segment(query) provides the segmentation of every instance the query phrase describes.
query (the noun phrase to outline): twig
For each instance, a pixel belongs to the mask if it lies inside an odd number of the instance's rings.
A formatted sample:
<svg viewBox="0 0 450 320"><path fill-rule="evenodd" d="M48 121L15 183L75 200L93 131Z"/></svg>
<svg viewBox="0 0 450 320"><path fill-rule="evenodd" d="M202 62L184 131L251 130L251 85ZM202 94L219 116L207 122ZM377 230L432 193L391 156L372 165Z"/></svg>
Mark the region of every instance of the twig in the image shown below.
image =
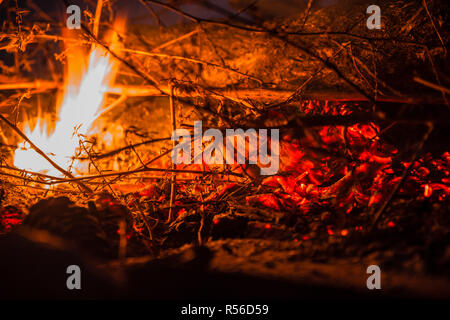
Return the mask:
<svg viewBox="0 0 450 320"><path fill-rule="evenodd" d="M447 50L444 42L438 30L430 13L427 5L426 0L422 0L424 1L422 2L425 9L433 27L436 33L437 34L440 41L444 50L445 55L447 54Z"/></svg>
<svg viewBox="0 0 450 320"><path fill-rule="evenodd" d="M164 3L156 0L144 0L147 2L152 3L161 7L163 7L189 20L193 22L200 23L206 23L223 26L230 27L247 31L258 32L266 32L266 30L259 28L250 27L232 24L226 22L222 22L208 19L199 18L189 14L169 4Z"/></svg>
<svg viewBox="0 0 450 320"><path fill-rule="evenodd" d="M198 33L199 31L200 30L196 29L195 30L176 38L162 44L156 47L151 50L152 52L160 50L169 46L175 43L190 37Z"/></svg>
<svg viewBox="0 0 450 320"><path fill-rule="evenodd" d="M121 96L109 105L99 112L97 113L96 118L98 118L102 115L108 112L116 107L126 101L128 97L125 95L121 95Z"/></svg>
<svg viewBox="0 0 450 320"><path fill-rule="evenodd" d="M413 80L418 83L430 88L440 91L443 93L445 93L450 94L450 89L448 89L444 87L430 82L423 79L419 77L414 77Z"/></svg>
<svg viewBox="0 0 450 320"><path fill-rule="evenodd" d="M4 83L0 84L0 90L7 90L32 89L49 90L59 88L60 84L50 81L46 81L36 80L37 81L30 82L26 81L22 82L18 82Z"/></svg>
<svg viewBox="0 0 450 320"><path fill-rule="evenodd" d="M406 179L414 166L418 156L424 145L434 128L433 122L427 122L428 128L427 132L424 135L418 146L411 159L411 163L404 171L399 182L395 186L389 196L381 207L376 213L371 225L369 228L369 231L373 230L376 226L380 218L391 201L398 191L400 187Z"/></svg>
<svg viewBox="0 0 450 320"><path fill-rule="evenodd" d="M377 75L376 69L376 65L377 64L373 63L374 67L374 72L372 72L357 56L351 55L352 60L353 60L363 68L374 80L377 86L378 82L379 83L394 94L399 97L403 96L400 92L390 86L385 82L380 79ZM340 45L338 42L334 41L336 44ZM378 97L376 100L378 101ZM351 51L351 46L350 49Z"/></svg>
<svg viewBox="0 0 450 320"><path fill-rule="evenodd" d="M421 13L423 11L424 7L422 5L417 11L404 25L400 30L398 34L400 35L404 33L406 35L410 33L414 27L414 22Z"/></svg>
<svg viewBox="0 0 450 320"><path fill-rule="evenodd" d="M20 179L24 181L26 181L41 184L49 185L53 184L53 182L37 180L21 176L5 172L0 171L0 175Z"/></svg>
<svg viewBox="0 0 450 320"><path fill-rule="evenodd" d="M0 166L0 169L6 169L19 172L26 174L38 176L42 178L45 178L55 180L60 180L64 179L64 178L52 176L46 174L35 172L25 170L13 167L7 166Z"/></svg>
<svg viewBox="0 0 450 320"><path fill-rule="evenodd" d="M207 222L207 217L208 213L205 212L203 202L204 204L204 201L202 193L200 193L201 203L202 203L199 207L200 214L201 218L200 221L200 225L197 232L197 237L198 245L201 246L205 244L207 240L207 235L205 234L204 236L205 230L208 227L206 226Z"/></svg>
<svg viewBox="0 0 450 320"><path fill-rule="evenodd" d="M57 193L71 194L75 194L76 191L62 190L46 188L36 186L28 185L19 185L11 183L8 184L10 185L19 188L26 188L27 191L29 188L37 190L43 191L46 193L50 192Z"/></svg>
<svg viewBox="0 0 450 320"><path fill-rule="evenodd" d="M102 179L106 177L125 176L139 173L148 172L156 172L173 173L171 172L180 173L185 173L201 175L227 175L239 177L243 178L242 174L227 171L227 172L202 171L197 170L175 169L177 170L171 169L144 167L146 168L141 168L133 170L127 171L116 172L106 173L101 175L97 175L83 176L69 179L65 179L52 182L51 184L70 183L70 182L81 181L96 179Z"/></svg>
<svg viewBox="0 0 450 320"><path fill-rule="evenodd" d="M98 38L100 20L102 8L103 6L103 0L97 0L97 4L95 13L93 31L93 35Z"/></svg>
<svg viewBox="0 0 450 320"><path fill-rule="evenodd" d="M310 13L313 1L314 0L309 0L307 6L305 15L301 28L302 31L306 23Z"/></svg>
<svg viewBox="0 0 450 320"><path fill-rule="evenodd" d="M154 18L158 26L165 26L159 17L156 13L154 9L146 2L143 0L139 0L139 2L147 8L150 12Z"/></svg>
<svg viewBox="0 0 450 320"><path fill-rule="evenodd" d="M176 128L176 117L175 113L174 94L174 87L173 83L169 83L169 87L170 91L169 100L170 108L171 122L172 132L175 132ZM176 173L172 172L171 180L170 199L170 207L167 222L170 223L172 219L172 207L175 200L176 194ZM177 142L174 140L172 140L172 148L175 149ZM172 169L176 170L176 164L172 162Z"/></svg>
<svg viewBox="0 0 450 320"><path fill-rule="evenodd" d="M102 174L102 172L93 159L91 158L90 153L87 149L84 144L84 141L81 140L81 136L79 134L78 136L79 142L83 149L86 153L87 154L91 164L92 164L99 174ZM103 179L104 183L107 185L110 190L112 195L117 198L117 196L113 190L110 185L111 184L107 182L106 179Z"/></svg>
<svg viewBox="0 0 450 320"><path fill-rule="evenodd" d="M121 152L132 149L136 147L153 143L158 142L170 140L169 136L168 138L163 138L147 140L139 143L131 144L121 148L116 149L106 153L100 154L94 154L90 156L94 159L102 159L113 156ZM87 158L85 157L81 157L76 159L80 160L87 160Z"/></svg>

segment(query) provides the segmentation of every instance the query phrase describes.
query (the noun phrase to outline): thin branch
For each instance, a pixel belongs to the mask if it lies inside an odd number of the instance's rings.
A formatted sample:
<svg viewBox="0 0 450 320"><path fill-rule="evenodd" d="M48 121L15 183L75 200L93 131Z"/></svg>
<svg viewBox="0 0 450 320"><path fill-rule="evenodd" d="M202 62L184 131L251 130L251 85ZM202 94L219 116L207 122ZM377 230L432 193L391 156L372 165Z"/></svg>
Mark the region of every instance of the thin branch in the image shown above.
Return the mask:
<svg viewBox="0 0 450 320"><path fill-rule="evenodd" d="M423 79L419 77L415 77L412 79L416 82L425 86L441 92L444 93L450 94L450 89L444 87L430 82Z"/></svg>
<svg viewBox="0 0 450 320"><path fill-rule="evenodd" d="M92 164L99 174L102 174L102 172L95 162L90 156L90 152L89 152L84 144L84 141L81 140L81 136L79 134L78 138L81 146L88 156L89 159L91 164ZM115 196L117 198L114 191L113 190L110 185L111 184L107 182L106 179L103 179L104 184L108 187L111 192L111 194Z"/></svg>
<svg viewBox="0 0 450 320"><path fill-rule="evenodd" d="M183 173L200 175L204 176L215 175L228 175L242 178L244 176L238 173L227 171L220 171L222 172L209 171L189 170L183 169L170 169L158 168L146 167L128 171L114 172L106 173L99 175L95 175L83 176L69 179L65 179L52 182L51 184L57 184L64 183L77 182L96 179L102 179L108 177L121 177L140 173L147 172L156 172L173 173L171 172L179 173ZM163 176L159 177L163 179Z"/></svg>
<svg viewBox="0 0 450 320"><path fill-rule="evenodd" d="M37 172L34 172L17 168L8 166L0 166L0 169L5 169L23 173L25 174L34 175L43 178L55 180L63 180L64 178L53 176Z"/></svg>
<svg viewBox="0 0 450 320"><path fill-rule="evenodd" d="M101 13L103 5L103 0L97 0L97 4L95 13L93 31L93 35L98 38L100 20L101 16Z"/></svg>
<svg viewBox="0 0 450 320"><path fill-rule="evenodd" d="M151 50L152 52L160 50L169 46L175 43L188 38L191 37L199 32L198 28L197 30L196 28L195 30L176 38L162 44L156 47Z"/></svg>
<svg viewBox="0 0 450 320"><path fill-rule="evenodd" d="M427 122L428 129L425 133L416 150L412 156L410 165L405 169L399 181L395 186L384 203L380 208L375 215L371 225L369 231L373 230L377 225L378 221L393 198L397 193L401 186L408 176L413 168L418 156L429 137L434 128L433 122Z"/></svg>
<svg viewBox="0 0 450 320"><path fill-rule="evenodd" d="M93 154L90 156L94 159L102 159L110 157L127 150L133 149L133 148L153 143L158 142L160 142L170 140L170 136L166 138L160 138L148 140L138 143L128 145L124 147L113 150L106 153L100 154ZM80 160L87 160L87 158L83 157L81 157L76 159Z"/></svg>
<svg viewBox="0 0 450 320"><path fill-rule="evenodd" d="M175 133L176 127L176 116L175 112L174 93L174 87L173 83L170 83L169 86L170 94L169 98L169 102L171 121L172 132ZM171 178L170 201L170 207L167 222L170 223L172 219L172 207L175 200L176 194L176 173L172 172ZM172 147L174 150L177 144L177 141L173 140L172 141ZM176 164L172 162L172 169L176 170Z"/></svg>
<svg viewBox="0 0 450 320"><path fill-rule="evenodd" d="M34 183L49 185L53 184L53 182L38 180L33 179L26 177L13 174L5 172L0 171L0 175L20 179L24 181L26 181Z"/></svg>
<svg viewBox="0 0 450 320"><path fill-rule="evenodd" d="M150 12L155 20L157 25L159 26L163 26L165 27L164 23L162 22L160 18L156 13L154 9L146 2L143 0L139 0L139 2L147 8Z"/></svg>
<svg viewBox="0 0 450 320"><path fill-rule="evenodd" d="M312 5L312 4L314 0L309 0L307 6L305 16L301 27L302 31L304 27L310 14L311 9Z"/></svg>
<svg viewBox="0 0 450 320"><path fill-rule="evenodd" d="M438 30L430 13L427 5L426 0L422 0L424 1L422 2L425 9L433 27L436 33L437 34L440 41L444 50L445 55L447 54L447 50L444 42Z"/></svg>
<svg viewBox="0 0 450 320"><path fill-rule="evenodd" d="M258 32L266 32L266 30L265 29L250 27L239 25L231 24L226 22L222 22L213 20L196 17L185 12L169 4L164 3L156 0L144 0L147 2L152 3L159 6L167 9L193 22L200 23L206 23L223 26L230 27L247 31Z"/></svg>

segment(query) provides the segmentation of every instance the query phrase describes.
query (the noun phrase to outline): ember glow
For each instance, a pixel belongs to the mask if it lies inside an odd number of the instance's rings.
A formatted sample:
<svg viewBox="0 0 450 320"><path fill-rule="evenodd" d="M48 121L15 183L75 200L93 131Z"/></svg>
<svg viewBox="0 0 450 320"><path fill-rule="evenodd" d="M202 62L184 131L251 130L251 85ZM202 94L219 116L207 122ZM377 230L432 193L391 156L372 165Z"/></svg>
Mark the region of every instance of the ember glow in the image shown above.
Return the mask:
<svg viewBox="0 0 450 320"><path fill-rule="evenodd" d="M40 148L57 164L63 168L73 167L77 168L77 163L72 160L76 151L80 146L80 138L90 133L93 123L99 115L104 99L105 93L114 80L117 71L117 67L112 60L110 55L104 49L94 45L87 56L83 56L80 52L68 56L68 67L65 91L55 127L51 134L47 134L48 123L38 120L36 125L32 131L29 124L25 125L24 132L31 141ZM44 172L56 176L62 176L56 169L33 149L29 145L25 140L19 144L14 157L14 165L18 168L39 172ZM111 39L112 46L117 46L117 38L114 34ZM87 70L80 70L80 66L85 65L87 60Z"/></svg>

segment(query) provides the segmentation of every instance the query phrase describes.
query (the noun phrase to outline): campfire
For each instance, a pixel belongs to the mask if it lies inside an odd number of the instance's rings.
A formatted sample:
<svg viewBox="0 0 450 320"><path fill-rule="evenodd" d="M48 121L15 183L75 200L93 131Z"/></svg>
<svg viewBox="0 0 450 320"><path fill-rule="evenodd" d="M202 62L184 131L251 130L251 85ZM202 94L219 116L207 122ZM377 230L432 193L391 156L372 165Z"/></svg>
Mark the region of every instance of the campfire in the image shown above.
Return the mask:
<svg viewBox="0 0 450 320"><path fill-rule="evenodd" d="M1 256L0 280L42 252L54 264L36 268L39 279L51 283L43 296L70 297L78 286L60 288L51 275L88 269L87 297L155 297L144 288L151 282L161 298L185 297L173 292L177 286L191 290L196 298L205 297L210 280L220 288L211 295L228 298L227 282L241 289L242 298L305 297L305 277L318 296L369 296L381 285L376 281L369 285L370 270L382 273L385 296L449 297L450 223L448 213L450 193L449 102L447 4L443 1L384 1L380 7L349 3L332 5L325 1L304 1L304 6L285 1L268 14L264 5L245 1L192 2L147 0L124 3L98 0L76 5L62 2L57 6L29 2L0 1L0 126L0 216ZM28 297L27 284L16 277L0 290L2 297ZM336 276L340 267L348 269L345 277ZM273 293L262 288L269 283L276 288ZM22 261L11 251L21 250ZM376 18L378 7L381 15L379 26ZM410 274L419 280L410 284ZM189 306L186 312L202 310ZM35 290L29 296L40 296Z"/></svg>
<svg viewBox="0 0 450 320"><path fill-rule="evenodd" d="M88 63L87 70L83 72L81 81L76 84L76 68L83 64L83 56L76 55L68 58L68 69L66 90L63 101L58 113L58 120L51 134L47 135L48 123L42 123L38 120L33 130L31 130L28 123L25 124L24 134L36 145L41 145L56 164L67 168L76 151L80 144L80 137L88 134L95 119L99 116L107 85L108 79L114 79L115 73L114 67L108 52L94 45L88 55ZM39 172L52 173L60 176L62 174L54 169L50 163L44 159L25 141L20 143L14 154L14 167Z"/></svg>

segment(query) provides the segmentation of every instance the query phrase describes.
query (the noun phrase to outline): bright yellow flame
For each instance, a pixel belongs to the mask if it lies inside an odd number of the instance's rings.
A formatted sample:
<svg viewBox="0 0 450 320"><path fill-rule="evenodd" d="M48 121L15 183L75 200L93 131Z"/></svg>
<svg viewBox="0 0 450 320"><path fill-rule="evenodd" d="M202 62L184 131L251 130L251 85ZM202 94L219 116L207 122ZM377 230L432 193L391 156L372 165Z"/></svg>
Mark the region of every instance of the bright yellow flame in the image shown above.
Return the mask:
<svg viewBox="0 0 450 320"><path fill-rule="evenodd" d="M63 100L59 110L58 119L52 134L47 135L47 123L41 124L39 119L33 131L29 125L25 126L24 132L30 140L49 156L53 161L63 168L76 165L72 159L76 151L80 146L80 136L88 134L93 123L98 116L108 87L113 82L118 68L113 62L109 54L102 48L93 46L89 55L87 69L84 73L81 69L84 61L80 53L68 57L68 67L67 82ZM26 141L20 143L14 157L14 165L18 168L39 172L45 172L50 175L61 176L61 173L31 148ZM112 46L117 44L117 38L113 35ZM81 74L81 81L78 80Z"/></svg>

